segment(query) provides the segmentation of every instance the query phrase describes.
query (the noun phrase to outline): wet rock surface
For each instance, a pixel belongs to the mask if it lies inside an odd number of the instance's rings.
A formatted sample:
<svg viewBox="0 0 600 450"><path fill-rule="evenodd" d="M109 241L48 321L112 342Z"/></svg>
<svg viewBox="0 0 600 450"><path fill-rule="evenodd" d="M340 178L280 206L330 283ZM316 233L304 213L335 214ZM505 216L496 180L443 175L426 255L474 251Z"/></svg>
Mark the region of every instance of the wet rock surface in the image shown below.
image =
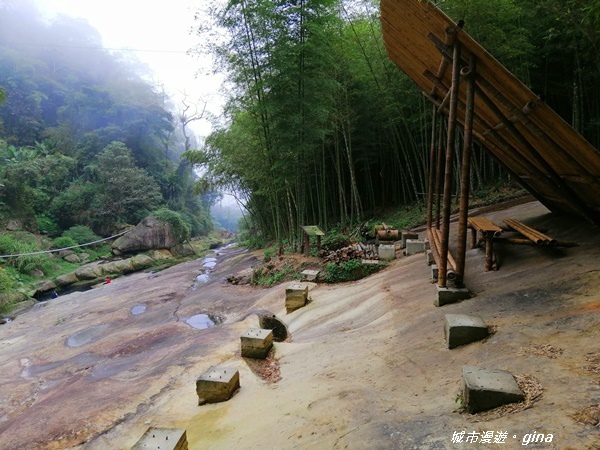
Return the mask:
<svg viewBox="0 0 600 450"><path fill-rule="evenodd" d="M589 356L597 354L600 335L600 273L596 267L600 256L600 236L593 226L546 214L540 204L535 203L488 215L495 223L508 216L546 227L559 240L578 240L581 245L555 254L533 247L499 247L500 271L486 273L482 271L484 254L476 249L468 252L466 284L474 298L436 309L431 303L436 294L423 256L397 258L387 269L358 282L317 286L311 290L311 304L285 315L285 284L268 289L230 285L224 278L247 267L252 254L221 253L207 283L192 289L197 276L205 270L202 259L172 267L153 277L147 273L135 273L88 292L70 294L16 317L14 321L0 326L0 449L40 449L77 448L97 450L132 447L150 426L186 429L190 449L263 448L396 448L453 449L452 432L508 431L505 448L522 448L521 439L528 433L554 433L554 448L595 448L598 434L595 426L579 424L570 415L598 402L597 373L583 369ZM545 389L542 397L531 408L486 422L459 411L455 399L460 392L462 368L467 365L491 367L536 377ZM240 355L240 335L259 324L259 316L252 311L267 311L282 319L293 339L273 344L281 375L278 383L266 383ZM241 388L228 402L200 406L194 391L198 377L215 364L239 370ZM478 315L497 330L488 340L448 351L442 334L445 313ZM225 317L224 323L198 331L184 322L198 313ZM549 345L562 350L553 358L520 351L535 345ZM69 338L92 328L92 339L75 348L65 345ZM145 304L145 313L133 315L131 309Z"/></svg>

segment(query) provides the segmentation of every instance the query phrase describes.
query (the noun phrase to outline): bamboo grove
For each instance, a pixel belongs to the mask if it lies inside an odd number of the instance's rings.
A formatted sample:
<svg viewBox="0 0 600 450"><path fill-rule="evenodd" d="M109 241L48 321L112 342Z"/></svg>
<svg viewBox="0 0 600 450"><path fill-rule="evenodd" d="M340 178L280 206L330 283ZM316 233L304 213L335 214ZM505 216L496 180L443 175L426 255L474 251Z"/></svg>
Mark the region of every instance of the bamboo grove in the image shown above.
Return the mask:
<svg viewBox="0 0 600 450"><path fill-rule="evenodd" d="M203 150L187 153L187 159L206 168L201 186L217 186L237 193L245 203L254 231L268 239L297 241L301 225L316 224L326 228L338 223L355 223L378 209L422 202L426 188L425 176L431 129L430 104L404 74L389 60L382 43L378 4L372 0L230 0L224 4L211 4L210 13L213 23L199 24L197 32L203 43L195 51L213 54L220 70L228 74L227 85L231 94L226 109L227 120L209 137ZM566 0L447 0L437 3L451 18L466 20L466 30L597 146L600 141L599 34L600 1ZM510 178L481 148L475 146L471 180L473 191Z"/></svg>

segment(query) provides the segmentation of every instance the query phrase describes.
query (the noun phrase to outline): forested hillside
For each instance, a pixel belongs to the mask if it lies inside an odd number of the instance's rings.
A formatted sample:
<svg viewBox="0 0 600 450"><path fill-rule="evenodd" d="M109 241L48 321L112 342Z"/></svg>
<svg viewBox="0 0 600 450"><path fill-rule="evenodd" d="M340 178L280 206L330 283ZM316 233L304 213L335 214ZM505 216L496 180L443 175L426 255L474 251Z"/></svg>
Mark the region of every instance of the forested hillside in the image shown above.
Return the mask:
<svg viewBox="0 0 600 450"><path fill-rule="evenodd" d="M207 8L213 22L199 21L197 32L203 43L196 51L213 53L219 65L217 70L226 71L233 94L226 109L229 122L210 136L204 151L187 154L188 159L207 168L204 183L234 190L247 200L254 232L272 240L297 242L300 224L318 224L325 228L337 223L353 223L380 208L412 204L424 200L426 159L430 143L431 105L404 74L389 60L382 43L377 0L295 0L277 3L270 0L233 0ZM454 20L465 19L464 29L595 145L600 143L600 94L598 90L600 74L600 1L583 0L445 0L436 3ZM479 148L475 148L471 180L473 192L509 181L511 177Z"/></svg>
<svg viewBox="0 0 600 450"><path fill-rule="evenodd" d="M214 196L199 197L193 190L195 179L191 165L178 156L196 143L185 138L191 132L181 127L186 118L178 115L161 88L152 84L145 68L131 54L104 50L99 33L85 21L61 16L49 22L39 15L28 0L0 4L0 153L0 221L5 225L12 220L28 231L46 232L56 236L74 226L87 226L100 235L108 236L125 224L136 224L151 212L164 207L180 213L193 235L206 234L212 227L208 208Z"/></svg>

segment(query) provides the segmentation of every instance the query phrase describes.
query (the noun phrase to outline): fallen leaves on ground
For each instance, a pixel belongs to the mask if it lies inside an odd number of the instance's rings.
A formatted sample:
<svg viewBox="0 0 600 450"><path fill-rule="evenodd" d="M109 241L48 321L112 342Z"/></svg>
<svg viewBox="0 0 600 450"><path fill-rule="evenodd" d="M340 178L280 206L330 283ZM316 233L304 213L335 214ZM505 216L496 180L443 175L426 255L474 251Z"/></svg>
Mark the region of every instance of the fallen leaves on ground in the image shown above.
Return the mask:
<svg viewBox="0 0 600 450"><path fill-rule="evenodd" d="M525 396L525 400L521 402L508 404L503 406L486 411L474 414L468 414L468 417L474 422L485 422L523 411L532 407L534 403L540 399L543 393L543 388L541 384L533 375L522 374L513 376Z"/></svg>
<svg viewBox="0 0 600 450"><path fill-rule="evenodd" d="M548 344L541 345L535 344L528 347L521 347L519 350L519 355L529 355L542 356L554 359L561 355L565 349L554 347Z"/></svg>
<svg viewBox="0 0 600 450"><path fill-rule="evenodd" d="M600 404L596 404L582 409L568 416L572 417L577 423L584 424L588 424L596 427L600 427Z"/></svg>

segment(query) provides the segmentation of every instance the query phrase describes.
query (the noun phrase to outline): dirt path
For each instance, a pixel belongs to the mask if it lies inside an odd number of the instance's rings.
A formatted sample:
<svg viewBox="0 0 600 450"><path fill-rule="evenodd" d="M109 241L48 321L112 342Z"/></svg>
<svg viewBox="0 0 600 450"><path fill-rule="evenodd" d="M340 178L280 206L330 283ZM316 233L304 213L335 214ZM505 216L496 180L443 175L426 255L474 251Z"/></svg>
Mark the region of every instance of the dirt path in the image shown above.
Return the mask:
<svg viewBox="0 0 600 450"><path fill-rule="evenodd" d="M186 428L190 449L292 449L383 448L388 449L521 448L526 434L552 434L552 443L528 444L535 448L579 449L598 448L599 428L578 423L570 416L600 402L600 375L589 370L591 358L600 353L600 232L587 224L553 217L535 202L486 215L499 224L503 216L531 220L560 240L576 240L582 245L558 251L528 247L499 248L500 271L483 273L483 251L469 250L466 285L477 297L441 308L434 308L435 286L429 282L430 270L422 256L400 257L384 271L358 282L333 286L312 284L310 305L286 316L284 308L285 285L266 290L224 284L223 275L250 263L252 255L244 254L218 261L210 283L194 291L189 289L203 262L194 261L164 271L154 278L145 273L118 280L100 289L59 299L28 313L0 329L0 449L45 448L130 449L149 426ZM545 388L542 397L529 409L495 419L459 414L456 402L463 365L494 367L533 377ZM255 365L240 357L239 335L259 321L247 313L254 309L268 309L284 319L292 335L291 341L275 345L282 380L270 384L257 375ZM242 388L229 402L198 407L194 380L214 363L239 369ZM444 346L443 325L445 313L479 314L498 331L485 342L450 350ZM505 444L452 443L453 432L469 433L506 432ZM197 331L184 321L199 312L224 317L223 325ZM144 314L132 315L131 307L146 305ZM73 348L67 345L75 335L83 344Z"/></svg>

